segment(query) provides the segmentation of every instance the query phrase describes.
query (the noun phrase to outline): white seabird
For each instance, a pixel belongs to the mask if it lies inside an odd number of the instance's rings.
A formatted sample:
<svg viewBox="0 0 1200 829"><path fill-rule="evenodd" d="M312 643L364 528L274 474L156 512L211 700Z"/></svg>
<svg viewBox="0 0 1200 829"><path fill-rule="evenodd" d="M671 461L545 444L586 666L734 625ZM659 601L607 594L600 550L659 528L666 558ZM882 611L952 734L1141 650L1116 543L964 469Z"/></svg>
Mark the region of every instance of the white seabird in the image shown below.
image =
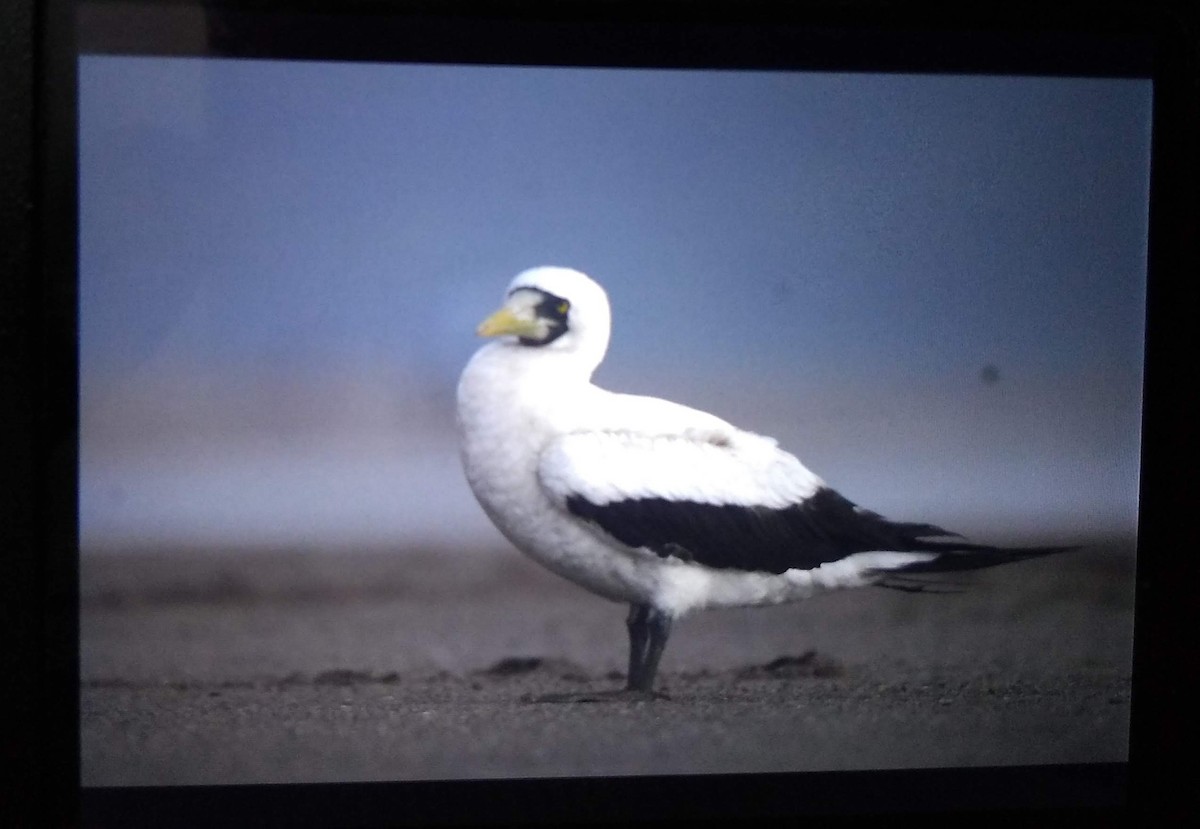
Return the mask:
<svg viewBox="0 0 1200 829"><path fill-rule="evenodd" d="M590 382L610 343L610 307L605 291L585 274L567 268L541 267L522 272L510 283L503 306L477 328L481 336L499 338L479 349L464 369L457 391L462 460L469 485L490 519L515 546L554 572L602 596L632 606L627 620L630 642L627 692L649 694L673 620L695 609L765 605L807 598L824 591L874 584L917 591L907 574L975 569L1070 549L1065 547L1000 548L963 542L960 536L930 524L892 522L845 499L769 438L744 431L713 415L660 399L605 391Z"/></svg>

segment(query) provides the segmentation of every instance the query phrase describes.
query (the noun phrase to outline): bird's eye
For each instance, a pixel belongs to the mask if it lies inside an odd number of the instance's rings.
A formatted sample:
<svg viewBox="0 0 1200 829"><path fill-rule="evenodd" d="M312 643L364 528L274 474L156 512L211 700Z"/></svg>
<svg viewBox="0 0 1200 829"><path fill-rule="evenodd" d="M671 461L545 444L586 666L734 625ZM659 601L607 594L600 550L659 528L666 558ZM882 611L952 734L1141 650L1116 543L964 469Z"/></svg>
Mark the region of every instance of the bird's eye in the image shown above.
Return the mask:
<svg viewBox="0 0 1200 829"><path fill-rule="evenodd" d="M569 308L569 302L564 301L559 304L557 309L560 314L566 314Z"/></svg>

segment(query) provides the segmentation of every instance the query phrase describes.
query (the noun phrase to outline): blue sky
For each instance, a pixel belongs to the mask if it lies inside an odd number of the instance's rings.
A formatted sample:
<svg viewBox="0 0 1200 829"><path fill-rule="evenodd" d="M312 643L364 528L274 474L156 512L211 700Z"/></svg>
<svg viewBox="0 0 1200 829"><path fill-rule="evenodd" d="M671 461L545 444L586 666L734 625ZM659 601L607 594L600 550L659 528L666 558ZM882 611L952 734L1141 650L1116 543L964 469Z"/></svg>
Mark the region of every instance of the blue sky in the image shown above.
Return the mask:
<svg viewBox="0 0 1200 829"><path fill-rule="evenodd" d="M342 537L356 528L378 541L405 534L432 541L448 523L486 541L490 532L459 479L449 424L456 376L478 343L472 333L515 272L541 263L580 267L606 285L615 308L614 343L596 379L609 387L676 398L775 436L854 500L884 511L935 510L911 517L975 522L1049 511L1063 527L1130 526L1135 514L1147 224L1151 87L1148 80L472 67L87 56L80 65L81 529L87 538ZM395 505L420 491L424 518ZM236 468L253 445L261 474ZM314 458L313 444L353 448Z"/></svg>

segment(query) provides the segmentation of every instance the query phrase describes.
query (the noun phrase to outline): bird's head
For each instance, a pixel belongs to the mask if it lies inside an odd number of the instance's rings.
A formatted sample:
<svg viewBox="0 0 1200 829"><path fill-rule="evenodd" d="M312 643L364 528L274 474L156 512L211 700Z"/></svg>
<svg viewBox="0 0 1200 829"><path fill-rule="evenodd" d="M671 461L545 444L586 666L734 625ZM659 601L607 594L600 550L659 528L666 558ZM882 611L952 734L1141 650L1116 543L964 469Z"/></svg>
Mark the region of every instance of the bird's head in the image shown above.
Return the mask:
<svg viewBox="0 0 1200 829"><path fill-rule="evenodd" d="M610 308L606 293L597 283L579 271L560 267L539 267L519 273L509 285L504 305L480 324L476 332L483 337L512 336L520 346L570 351L598 351L601 357L607 346L610 328Z"/></svg>

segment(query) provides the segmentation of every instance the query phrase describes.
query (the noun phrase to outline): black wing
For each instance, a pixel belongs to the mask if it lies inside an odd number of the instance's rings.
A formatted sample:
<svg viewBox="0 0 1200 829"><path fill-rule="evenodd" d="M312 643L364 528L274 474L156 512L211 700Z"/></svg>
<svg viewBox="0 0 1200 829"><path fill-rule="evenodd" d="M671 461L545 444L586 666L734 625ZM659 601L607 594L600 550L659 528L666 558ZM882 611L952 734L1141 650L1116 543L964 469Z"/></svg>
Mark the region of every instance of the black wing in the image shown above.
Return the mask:
<svg viewBox="0 0 1200 829"><path fill-rule="evenodd" d="M661 498L638 498L597 505L576 494L565 499L570 513L593 523L627 546L648 548L663 557L674 556L715 568L778 573L794 568L810 569L861 551L934 551L984 549L973 545L923 540L956 535L934 525L894 522L858 507L831 488L823 487L801 502L781 508L727 504L718 505Z"/></svg>

